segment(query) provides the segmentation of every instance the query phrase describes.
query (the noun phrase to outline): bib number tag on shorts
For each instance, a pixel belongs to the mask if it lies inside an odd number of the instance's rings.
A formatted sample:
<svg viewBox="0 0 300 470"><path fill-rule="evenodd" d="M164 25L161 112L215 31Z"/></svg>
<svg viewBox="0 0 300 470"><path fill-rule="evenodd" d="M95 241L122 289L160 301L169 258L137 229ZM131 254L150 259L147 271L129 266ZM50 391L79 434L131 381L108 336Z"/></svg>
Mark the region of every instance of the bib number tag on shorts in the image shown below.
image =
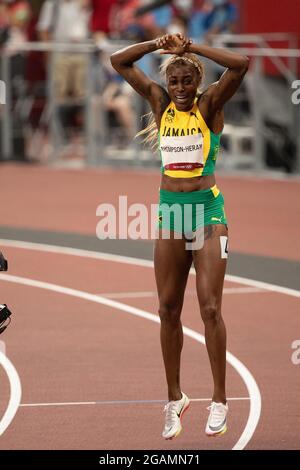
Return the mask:
<svg viewBox="0 0 300 470"><path fill-rule="evenodd" d="M220 236L221 254L221 258L223 259L227 259L228 257L228 237L226 236Z"/></svg>

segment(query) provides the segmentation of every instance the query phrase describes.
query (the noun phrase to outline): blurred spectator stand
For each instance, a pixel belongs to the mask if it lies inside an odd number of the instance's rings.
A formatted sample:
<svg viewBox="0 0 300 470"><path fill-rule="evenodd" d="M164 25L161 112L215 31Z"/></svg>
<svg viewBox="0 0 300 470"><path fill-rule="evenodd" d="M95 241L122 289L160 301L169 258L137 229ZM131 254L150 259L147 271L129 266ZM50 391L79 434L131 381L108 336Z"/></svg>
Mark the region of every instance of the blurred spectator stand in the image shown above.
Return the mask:
<svg viewBox="0 0 300 470"><path fill-rule="evenodd" d="M82 128L82 109L87 90L87 80L88 58L87 54L76 52L65 52L62 47L62 52L57 51L50 55L45 55L48 62L49 93L53 95L51 114L51 129L56 147L62 145L68 144L72 138L77 139L78 129ZM65 44L81 44L88 43L90 13L88 0L46 0L42 7L37 25L37 29L42 41L52 41Z"/></svg>

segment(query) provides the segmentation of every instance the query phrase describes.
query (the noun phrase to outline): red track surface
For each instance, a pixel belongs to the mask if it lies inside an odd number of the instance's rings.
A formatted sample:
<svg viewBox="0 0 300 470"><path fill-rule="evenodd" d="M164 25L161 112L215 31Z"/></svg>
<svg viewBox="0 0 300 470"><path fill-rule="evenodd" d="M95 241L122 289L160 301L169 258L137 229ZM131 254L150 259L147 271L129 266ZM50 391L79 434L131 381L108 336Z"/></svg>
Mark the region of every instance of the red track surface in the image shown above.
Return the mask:
<svg viewBox="0 0 300 470"><path fill-rule="evenodd" d="M1 338L6 342L8 356L18 372L22 383L22 404L134 400L160 400L166 397L165 381L159 342L159 325L112 308L59 293L2 281L0 276L1 294L14 312L13 323ZM230 401L229 431L218 439L209 439L204 434L208 402L193 402L184 419L183 433L175 441L164 441L161 437L163 419L161 403L104 404L20 407L13 421L0 439L0 449L230 449L235 445L244 429L249 413L249 400ZM300 335L299 298L264 291L255 293L224 294L223 313L228 331L228 350L244 363L256 380L262 396L262 412L258 426L247 449L300 449L299 392L299 367L291 362L291 344ZM0 207L1 225L94 234L96 222L95 209L99 203L117 201L118 194L129 194L129 202L156 202L158 178L151 174L143 175L143 191L139 174L120 172L112 178L110 172L59 172L54 170L4 167L7 202ZM296 195L300 183L266 182L225 178L219 185L225 194L228 214L231 221L231 249L298 260L295 246L299 239L300 227L288 222L297 209ZM10 262L9 274L51 283L95 294L124 293L124 297L115 300L156 314L157 297L128 298L126 292L155 291L153 270L145 267L6 247L5 253ZM182 388L191 398L209 398L213 389L205 347L190 338L185 338L182 362ZM191 275L183 313L183 324L203 334L203 328L194 294L194 279ZM228 397L247 397L248 393L241 376L228 365ZM9 394L7 377L0 367L1 396L0 401L0 418L7 405ZM242 287L227 281L225 287ZM284 242L284 236L289 236L289 244Z"/></svg>
<svg viewBox="0 0 300 470"><path fill-rule="evenodd" d="M64 231L94 235L97 222L96 209L99 204L105 202L118 204L119 195L128 195L128 204L136 202L147 204L158 203L159 171L139 173L135 171L109 170L96 171L92 170L81 171L53 170L23 166L19 167L10 166L1 167L1 192L5 202L0 205L0 224L17 227ZM300 181L272 181L250 178L227 177L218 179L218 184L225 197L226 211L230 224L230 250L261 255L266 255L300 261L299 241L300 237L300 221L299 217L300 205Z"/></svg>

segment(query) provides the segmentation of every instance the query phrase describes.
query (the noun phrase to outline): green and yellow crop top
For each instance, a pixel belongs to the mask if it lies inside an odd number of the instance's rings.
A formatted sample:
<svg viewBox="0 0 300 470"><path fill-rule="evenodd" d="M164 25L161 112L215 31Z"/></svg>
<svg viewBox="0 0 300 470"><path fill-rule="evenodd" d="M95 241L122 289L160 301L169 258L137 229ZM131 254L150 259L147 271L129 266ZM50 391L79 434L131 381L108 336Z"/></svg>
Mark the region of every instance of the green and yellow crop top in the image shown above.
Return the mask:
<svg viewBox="0 0 300 470"><path fill-rule="evenodd" d="M178 111L172 101L164 112L161 121L159 135L159 146L162 162L162 173L168 176L178 178L186 178L213 174L220 144L221 133L215 134L208 128L199 110L196 99L192 109L188 111Z"/></svg>

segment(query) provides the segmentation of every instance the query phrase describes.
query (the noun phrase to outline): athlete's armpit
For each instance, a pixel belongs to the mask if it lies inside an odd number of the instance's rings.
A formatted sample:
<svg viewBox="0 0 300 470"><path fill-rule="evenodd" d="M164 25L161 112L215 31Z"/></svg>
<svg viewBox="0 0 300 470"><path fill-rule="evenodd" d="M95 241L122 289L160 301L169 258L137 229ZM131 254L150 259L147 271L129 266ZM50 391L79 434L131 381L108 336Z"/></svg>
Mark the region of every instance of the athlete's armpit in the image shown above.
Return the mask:
<svg viewBox="0 0 300 470"><path fill-rule="evenodd" d="M153 113L155 117L158 128L160 126L160 122L164 112L170 102L170 99L168 94L164 88L159 85L155 84L155 88L153 87L150 100L149 100Z"/></svg>

